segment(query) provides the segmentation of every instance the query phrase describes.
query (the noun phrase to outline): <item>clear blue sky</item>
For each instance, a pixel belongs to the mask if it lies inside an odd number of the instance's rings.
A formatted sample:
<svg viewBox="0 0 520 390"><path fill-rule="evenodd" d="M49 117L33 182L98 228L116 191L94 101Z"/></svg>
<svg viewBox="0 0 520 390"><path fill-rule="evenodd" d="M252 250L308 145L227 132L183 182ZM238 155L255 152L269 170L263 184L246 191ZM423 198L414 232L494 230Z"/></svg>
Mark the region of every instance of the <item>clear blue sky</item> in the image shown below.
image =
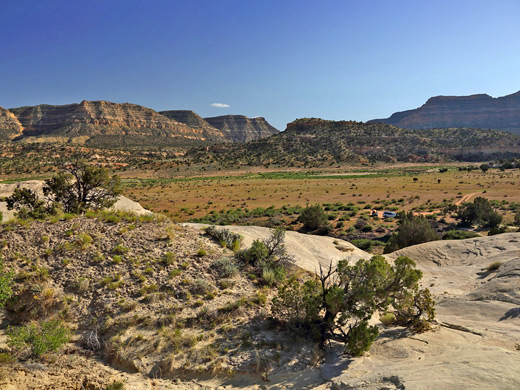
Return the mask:
<svg viewBox="0 0 520 390"><path fill-rule="evenodd" d="M263 116L282 131L288 122L300 117L365 120L390 116L393 112L421 106L430 96L487 93L494 97L520 91L520 2L516 0L361 1L271 0L0 0L0 106L8 108L25 105L73 103L84 99L137 103L157 110L176 109L191 109L203 116L234 114ZM211 103L223 103L231 107L212 107Z"/></svg>

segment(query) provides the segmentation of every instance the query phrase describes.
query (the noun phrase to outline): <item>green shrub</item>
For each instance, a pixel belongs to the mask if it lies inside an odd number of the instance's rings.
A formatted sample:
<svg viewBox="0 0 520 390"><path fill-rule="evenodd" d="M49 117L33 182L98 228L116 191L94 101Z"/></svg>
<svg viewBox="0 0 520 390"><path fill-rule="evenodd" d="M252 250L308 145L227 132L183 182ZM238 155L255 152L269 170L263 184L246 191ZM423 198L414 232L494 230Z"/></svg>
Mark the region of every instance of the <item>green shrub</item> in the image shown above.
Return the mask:
<svg viewBox="0 0 520 390"><path fill-rule="evenodd" d="M364 320L356 326L350 330L350 335L346 343L347 349L355 356L359 356L370 349L370 347L378 335L378 328L375 326L369 326L367 320Z"/></svg>
<svg viewBox="0 0 520 390"><path fill-rule="evenodd" d="M9 210L16 210L16 216L21 219L27 219L31 218L38 219L42 219L51 214L55 214L55 208L51 206L47 206L43 200L39 199L37 194L35 191L25 188L16 188L11 196L6 198L7 208Z"/></svg>
<svg viewBox="0 0 520 390"><path fill-rule="evenodd" d="M0 257L0 308L4 307L5 303L13 294L12 288L14 275L14 270L6 270L3 263L2 259Z"/></svg>
<svg viewBox="0 0 520 390"><path fill-rule="evenodd" d="M384 253L389 253L399 249L418 244L431 241L439 240L440 238L433 228L429 221L423 216L414 216L410 211L410 213L402 215L399 224L399 228L397 233L393 233L384 249Z"/></svg>
<svg viewBox="0 0 520 390"><path fill-rule="evenodd" d="M467 226L478 225L482 227L486 227L493 228L499 226L503 218L499 213L494 210L489 200L482 197L476 197L472 203L466 203L459 207L456 217L458 219L461 226Z"/></svg>
<svg viewBox="0 0 520 390"><path fill-rule="evenodd" d="M117 255L122 255L126 254L129 250L129 249L119 244L115 246L112 251Z"/></svg>
<svg viewBox="0 0 520 390"><path fill-rule="evenodd" d="M374 246L383 246L386 244L383 242L378 240L364 239L352 239L350 242L358 248L366 251L370 251Z"/></svg>
<svg viewBox="0 0 520 390"><path fill-rule="evenodd" d="M249 249L240 251L237 255L241 260L250 265L255 266L259 265L261 263L268 257L269 251L265 243L258 239L255 239Z"/></svg>
<svg viewBox="0 0 520 390"><path fill-rule="evenodd" d="M315 230L327 224L328 218L322 206L318 204L312 206L308 206L302 210L298 220L308 229Z"/></svg>
<svg viewBox="0 0 520 390"><path fill-rule="evenodd" d="M117 264L121 263L122 259L122 256L118 255L114 255L112 259L113 263Z"/></svg>
<svg viewBox="0 0 520 390"><path fill-rule="evenodd" d="M125 386L123 381L115 381L105 386L104 390L124 390Z"/></svg>
<svg viewBox="0 0 520 390"><path fill-rule="evenodd" d="M396 319L396 317L394 313L387 313L383 315L379 318L379 319L383 325L388 326L389 326L395 323Z"/></svg>
<svg viewBox="0 0 520 390"><path fill-rule="evenodd" d="M490 272L494 272L498 270L503 263L499 261L489 264L486 268L486 271Z"/></svg>
<svg viewBox="0 0 520 390"><path fill-rule="evenodd" d="M167 265L171 265L174 263L175 259L175 254L172 252L166 252L163 257L163 263L165 263Z"/></svg>
<svg viewBox="0 0 520 390"><path fill-rule="evenodd" d="M237 274L238 270L238 268L236 264L230 259L226 257L224 257L217 260L213 263L213 267L216 269L219 274L219 276L227 278L231 277Z"/></svg>
<svg viewBox="0 0 520 390"><path fill-rule="evenodd" d="M488 236L490 236L500 234L507 232L507 228L504 226L496 226L492 228L491 228L489 232L488 231Z"/></svg>
<svg viewBox="0 0 520 390"><path fill-rule="evenodd" d="M223 247L226 247L235 251L239 250L242 237L238 234L233 233L227 229L219 229L214 226L210 226L205 229L206 233L220 242Z"/></svg>
<svg viewBox="0 0 520 390"><path fill-rule="evenodd" d="M74 246L78 249L83 251L87 249L89 247L92 242L92 237L85 233L80 233L74 242Z"/></svg>
<svg viewBox="0 0 520 390"><path fill-rule="evenodd" d="M37 324L33 323L25 326L17 327L13 327L9 326L7 330L7 345L17 354L22 354L27 353L31 356L39 357L44 353L50 351L56 351L69 341L70 336L68 329L64 327L61 321L57 320L49 320Z"/></svg>
<svg viewBox="0 0 520 390"><path fill-rule="evenodd" d="M323 344L328 340L342 341L352 354L358 355L368 350L378 333L376 326L369 326L368 322L376 311L386 311L392 307L399 323L418 331L425 331L434 317L434 302L428 289L419 290L419 281L423 273L415 268L415 264L411 259L404 257L397 258L392 267L383 256L374 256L369 261L361 259L353 265L349 265L347 260L341 260L335 269L331 264L327 270L322 269L316 278L303 282L293 277L279 287L278 294L273 300L272 311L274 318L286 324L290 329L295 330L301 335L311 336Z"/></svg>

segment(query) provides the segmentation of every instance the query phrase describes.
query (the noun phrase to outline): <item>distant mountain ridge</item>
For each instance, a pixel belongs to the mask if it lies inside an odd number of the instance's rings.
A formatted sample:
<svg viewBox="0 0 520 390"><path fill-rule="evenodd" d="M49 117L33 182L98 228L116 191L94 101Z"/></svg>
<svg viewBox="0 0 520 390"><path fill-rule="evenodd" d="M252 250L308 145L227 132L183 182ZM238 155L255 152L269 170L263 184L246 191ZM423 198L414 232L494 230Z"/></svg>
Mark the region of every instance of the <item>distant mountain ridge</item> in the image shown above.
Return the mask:
<svg viewBox="0 0 520 390"><path fill-rule="evenodd" d="M503 97L494 98L486 94L479 94L467 96L439 96L431 98L420 108L394 113L389 118L372 120L368 123L385 123L407 129L424 129L466 127L500 130L520 134L520 91Z"/></svg>
<svg viewBox="0 0 520 390"><path fill-rule="evenodd" d="M304 118L289 123L285 131L273 136L254 140L243 144L216 144L208 147L191 150L188 154L197 162L209 159L224 164L301 166L306 167L328 166L339 163L359 163L388 162L437 162L451 160L478 161L489 158L520 156L520 137L506 132L468 128L417 130L402 129L386 124L349 121L333 121L316 118Z"/></svg>
<svg viewBox="0 0 520 390"><path fill-rule="evenodd" d="M263 117L248 118L248 117L241 115L227 115L225 116L221 116L205 118L208 123L214 127L220 130L230 139L234 142L247 142L259 138L267 137L279 133L279 130L270 125Z"/></svg>
<svg viewBox="0 0 520 390"><path fill-rule="evenodd" d="M196 143L229 142L244 138L244 134L260 135L261 131L251 132L247 117L243 127L238 126L231 130L222 131L214 127L192 111L169 111L157 112L152 109L131 103L115 103L104 101L83 101L77 104L29 106L9 109L0 108L0 140L15 140L25 142L65 142L101 146L172 146Z"/></svg>

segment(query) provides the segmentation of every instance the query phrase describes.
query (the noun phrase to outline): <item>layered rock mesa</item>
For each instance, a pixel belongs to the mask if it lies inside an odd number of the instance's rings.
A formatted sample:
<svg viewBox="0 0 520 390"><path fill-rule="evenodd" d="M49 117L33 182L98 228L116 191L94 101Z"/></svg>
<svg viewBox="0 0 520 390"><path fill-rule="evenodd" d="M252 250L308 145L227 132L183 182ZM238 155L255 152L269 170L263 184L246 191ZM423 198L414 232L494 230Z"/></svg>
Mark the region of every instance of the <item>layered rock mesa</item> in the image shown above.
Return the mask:
<svg viewBox="0 0 520 390"><path fill-rule="evenodd" d="M222 131L227 138L233 142L247 142L255 139L267 137L279 133L279 130L270 125L263 117L248 118L248 117L240 115L228 115L224 116L221 116L205 118L203 119L212 126Z"/></svg>
<svg viewBox="0 0 520 390"><path fill-rule="evenodd" d="M232 140L220 130L212 126L200 116L194 112L190 110L169 110L167 111L160 111L159 114L176 121L185 124L191 128L195 129L199 131L205 136L211 139L221 139Z"/></svg>
<svg viewBox="0 0 520 390"><path fill-rule="evenodd" d="M59 105L41 105L16 108L8 110L19 122L22 128L17 137L26 140L37 138L39 141L48 139L77 142L117 144L151 144L156 143L165 144L188 140L207 141L221 141L225 138L219 134L204 134L201 130L192 128L145 107L128 103L114 103L103 101L83 101L79 104Z"/></svg>
<svg viewBox="0 0 520 390"><path fill-rule="evenodd" d="M469 127L475 128L494 129L520 134L520 91L503 97L494 98L486 94L480 94L468 96L439 96L430 98L424 105L419 108L395 113L386 119L376 119L368 122L387 123L401 128L412 129L423 129Z"/></svg>

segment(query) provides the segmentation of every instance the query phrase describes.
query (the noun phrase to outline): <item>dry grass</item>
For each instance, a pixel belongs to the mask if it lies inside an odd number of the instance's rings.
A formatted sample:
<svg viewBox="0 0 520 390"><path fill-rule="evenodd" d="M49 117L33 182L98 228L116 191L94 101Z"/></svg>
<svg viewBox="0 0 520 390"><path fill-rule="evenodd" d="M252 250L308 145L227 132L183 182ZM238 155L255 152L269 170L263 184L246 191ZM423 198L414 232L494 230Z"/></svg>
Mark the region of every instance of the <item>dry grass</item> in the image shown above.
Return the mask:
<svg viewBox="0 0 520 390"><path fill-rule="evenodd" d="M517 190L517 184L520 179L520 171L514 170L504 172L490 171L485 174L480 171L467 172L452 168L447 172L439 173L437 169L429 167L407 166L400 169L391 166L379 171L370 172L362 176L330 176L337 173L323 172L323 179L301 172L294 172L286 177L275 175L271 178L260 178L256 175L210 177L176 181L166 180L143 182L139 185L133 185L126 188L126 195L155 211L162 212L181 220L204 216L214 210L242 207L250 209L261 207L291 205L303 206L314 203L339 202L345 203L362 201L369 203L378 200L406 198L407 202L402 209L407 210L429 202L438 203L446 199L455 202L468 194L485 192L485 196L491 200L520 201L520 194ZM418 179L415 183L413 177Z"/></svg>

